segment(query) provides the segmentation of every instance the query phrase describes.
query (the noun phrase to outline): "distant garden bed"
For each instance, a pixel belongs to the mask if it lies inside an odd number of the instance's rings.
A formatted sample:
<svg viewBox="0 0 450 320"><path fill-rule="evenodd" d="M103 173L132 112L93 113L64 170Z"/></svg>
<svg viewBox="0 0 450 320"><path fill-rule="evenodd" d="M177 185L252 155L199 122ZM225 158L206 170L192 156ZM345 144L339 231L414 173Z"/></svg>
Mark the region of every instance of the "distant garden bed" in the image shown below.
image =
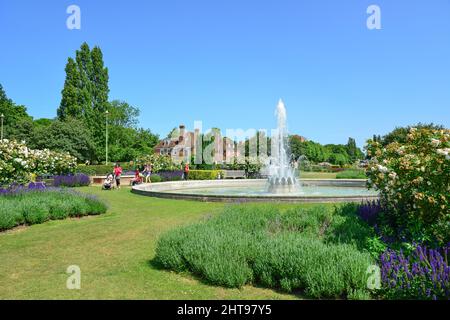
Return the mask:
<svg viewBox="0 0 450 320"><path fill-rule="evenodd" d="M36 189L17 188L13 190L3 190L0 193L0 232L21 225L28 225L39 224L51 220L55 220L64 219L70 217L78 217L90 215L97 215L105 213L108 210L105 204L93 196L75 192L71 190L54 188Z"/></svg>

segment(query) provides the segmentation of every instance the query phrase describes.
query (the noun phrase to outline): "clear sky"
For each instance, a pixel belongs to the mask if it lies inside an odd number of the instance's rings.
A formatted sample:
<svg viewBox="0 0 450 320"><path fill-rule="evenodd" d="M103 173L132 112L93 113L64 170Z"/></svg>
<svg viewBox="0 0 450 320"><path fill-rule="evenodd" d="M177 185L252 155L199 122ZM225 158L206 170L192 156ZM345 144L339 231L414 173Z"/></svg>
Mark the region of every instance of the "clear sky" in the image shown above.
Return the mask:
<svg viewBox="0 0 450 320"><path fill-rule="evenodd" d="M203 128L271 128L275 127L274 110L279 98L283 98L287 106L289 131L323 143L346 143L348 136L355 137L359 146L374 133L383 134L397 126L423 122L434 122L450 126L450 0L257 0L141 0L119 1L93 0L49 1L0 0L0 80L9 96L17 103L26 105L34 118L55 117L64 81L66 61L84 41L101 47L110 76L110 99L122 99L141 109L140 125L163 135L182 122L191 130L195 120L203 120ZM70 30L66 28L67 6L75 4L81 8L81 30ZM381 9L381 30L370 30L366 27L367 7L376 3Z"/></svg>

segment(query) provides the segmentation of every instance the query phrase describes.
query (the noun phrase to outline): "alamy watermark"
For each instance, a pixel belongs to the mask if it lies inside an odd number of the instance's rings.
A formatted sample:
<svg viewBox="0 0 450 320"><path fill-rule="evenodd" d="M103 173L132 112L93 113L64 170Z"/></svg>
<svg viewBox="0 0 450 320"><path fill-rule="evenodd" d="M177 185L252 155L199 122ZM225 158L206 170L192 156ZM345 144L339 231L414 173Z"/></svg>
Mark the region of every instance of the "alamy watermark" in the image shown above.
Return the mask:
<svg viewBox="0 0 450 320"><path fill-rule="evenodd" d="M372 266L369 266L366 272L369 276L367 280L367 288L370 290L377 290L381 288L381 271L379 266L375 265L370 265Z"/></svg>
<svg viewBox="0 0 450 320"><path fill-rule="evenodd" d="M69 7L68 5L66 12L69 16L66 21L66 25L69 30L80 30L81 28L81 10L79 6L75 5L70 5Z"/></svg>
<svg viewBox="0 0 450 320"><path fill-rule="evenodd" d="M66 288L70 290L77 290L81 289L81 270L79 266L76 265L72 265L67 268L66 273L70 274L66 281Z"/></svg>
<svg viewBox="0 0 450 320"><path fill-rule="evenodd" d="M367 14L371 15L367 18L366 24L368 29L371 30L379 30L382 28L381 25L381 8L377 5L370 5L367 9Z"/></svg>

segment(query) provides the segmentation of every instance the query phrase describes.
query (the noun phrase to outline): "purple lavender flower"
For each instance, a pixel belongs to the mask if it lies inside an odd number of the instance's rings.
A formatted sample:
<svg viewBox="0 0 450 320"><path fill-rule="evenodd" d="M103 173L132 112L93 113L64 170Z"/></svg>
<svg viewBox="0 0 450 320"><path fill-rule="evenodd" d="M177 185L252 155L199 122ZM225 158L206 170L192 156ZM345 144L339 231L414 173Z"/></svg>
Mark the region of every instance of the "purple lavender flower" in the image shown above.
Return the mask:
<svg viewBox="0 0 450 320"><path fill-rule="evenodd" d="M364 202L359 205L357 213L361 219L372 225L376 225L375 223L378 217L378 216L382 211L382 207L379 200L375 200L377 201L372 201Z"/></svg>
<svg viewBox="0 0 450 320"><path fill-rule="evenodd" d="M71 175L62 175L54 176L53 186L57 187L71 187L88 186L90 183L90 177L84 174L78 173L79 174Z"/></svg>
<svg viewBox="0 0 450 320"><path fill-rule="evenodd" d="M381 271L381 276L382 282L389 297L398 298L431 299L449 299L450 285L450 269L447 258L448 249L430 249L422 245L417 245L411 254L406 255L401 251L397 253L393 249L388 249L380 255Z"/></svg>

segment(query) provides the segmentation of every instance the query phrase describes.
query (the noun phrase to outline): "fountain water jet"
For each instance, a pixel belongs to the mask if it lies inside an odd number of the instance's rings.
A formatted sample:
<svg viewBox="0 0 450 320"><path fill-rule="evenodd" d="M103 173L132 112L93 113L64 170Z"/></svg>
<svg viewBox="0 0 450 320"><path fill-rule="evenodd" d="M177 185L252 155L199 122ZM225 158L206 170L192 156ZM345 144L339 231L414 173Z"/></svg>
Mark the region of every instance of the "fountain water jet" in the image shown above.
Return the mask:
<svg viewBox="0 0 450 320"><path fill-rule="evenodd" d="M299 188L295 176L294 171L291 165L290 160L288 144L287 117L286 109L283 101L280 98L275 113L277 120L277 129L272 137L272 145L271 156L267 168L269 174L268 183L268 191L271 193L287 193L295 191Z"/></svg>

